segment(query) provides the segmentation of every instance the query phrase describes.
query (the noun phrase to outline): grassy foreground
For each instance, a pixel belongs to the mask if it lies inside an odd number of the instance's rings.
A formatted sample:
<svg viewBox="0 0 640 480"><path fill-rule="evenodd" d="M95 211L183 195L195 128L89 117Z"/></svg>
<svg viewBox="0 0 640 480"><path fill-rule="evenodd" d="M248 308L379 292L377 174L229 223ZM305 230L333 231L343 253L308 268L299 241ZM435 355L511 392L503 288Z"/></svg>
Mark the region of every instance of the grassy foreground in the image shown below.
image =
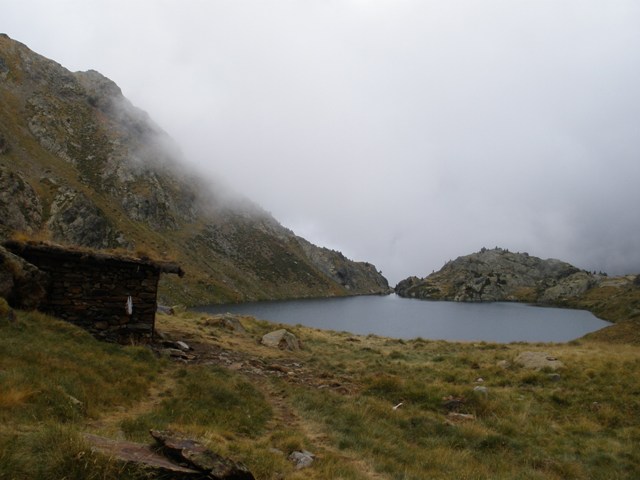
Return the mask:
<svg viewBox="0 0 640 480"><path fill-rule="evenodd" d="M566 344L522 344L456 343L420 340L406 341L317 330L299 326L290 329L303 343L303 349L291 353L259 345L260 336L278 326L243 316L244 333L229 331L206 315L185 313L177 317L158 317L159 329L192 345L197 358L188 364L158 358L146 348L101 344L77 328L38 313L18 313L17 325L0 320L0 479L70 479L145 478L144 474L93 453L81 437L84 432L148 443L148 428L172 428L200 439L217 452L245 463L258 479L631 479L640 477L640 358L638 346L586 338ZM531 370L515 364L514 358L522 351L542 351L565 363L559 371ZM294 449L307 449L318 456L312 467L297 471L286 456Z"/></svg>

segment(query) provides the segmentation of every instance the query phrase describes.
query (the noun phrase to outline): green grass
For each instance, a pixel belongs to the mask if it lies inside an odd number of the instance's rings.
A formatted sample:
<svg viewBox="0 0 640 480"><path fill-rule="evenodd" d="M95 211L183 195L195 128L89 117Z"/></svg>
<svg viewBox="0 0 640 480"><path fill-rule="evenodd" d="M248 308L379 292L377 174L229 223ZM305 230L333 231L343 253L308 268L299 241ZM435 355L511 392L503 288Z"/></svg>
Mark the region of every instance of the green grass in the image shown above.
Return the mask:
<svg viewBox="0 0 640 480"><path fill-rule="evenodd" d="M69 324L38 313L19 313L16 326L0 321L0 479L25 479L56 478L78 479L105 478L139 478L136 472L127 472L112 462L91 453L80 435L86 423L117 407L126 408L144 397L149 387L158 377L163 366L148 350L138 347L122 347L98 342L85 332Z"/></svg>
<svg viewBox="0 0 640 480"><path fill-rule="evenodd" d="M501 346L455 345L458 352L447 360L432 361L445 356L450 346L434 342L420 345L407 341L402 359L398 361L398 350L395 346L385 355L382 348L357 372L352 372L362 383L362 394L354 396L294 387L290 391L298 409L325 426L337 448L358 452L361 456L374 459L376 469L395 478L412 479L433 478L634 478L640 471L640 453L630 439L639 437L640 400L640 362L632 349L616 354L594 347L551 345L544 348L565 359L570 366L561 372L560 381L551 380L549 372L527 370L521 367L497 368L496 362L506 356L512 358L520 346ZM459 412L474 415L475 421L448 422L443 400L450 397L463 399ZM473 388L477 377L483 377L489 392L487 396L475 394ZM392 406L401 401L405 403L394 411Z"/></svg>
<svg viewBox="0 0 640 480"><path fill-rule="evenodd" d="M37 313L18 312L18 325L0 322L0 479L78 478L143 478L141 473L91 452L81 436L85 432L149 443L148 429L173 429L198 439L219 453L245 463L259 479L424 479L635 479L640 475L640 358L636 346L583 339L565 344L527 344L453 343L420 339L407 341L323 331L299 326L289 328L303 341L304 349L289 353L259 345L261 335L280 326L243 317L246 333L235 333L218 326L203 314L186 313L176 317L158 317L159 328L189 342L210 343L213 350L237 357L234 361L258 367L258 373L228 370L225 363L189 365L161 360L142 347L125 347L100 343L76 327ZM526 350L544 351L566 364L558 372L529 370L514 364L514 357ZM297 472L286 457L294 449L306 449L318 455L313 467ZM293 369L289 374L268 369L273 364ZM473 392L478 384L488 388L487 394ZM472 418L449 417L449 411Z"/></svg>
<svg viewBox="0 0 640 480"><path fill-rule="evenodd" d="M33 479L98 480L110 479L139 480L148 478L143 471L116 462L111 459L91 452L90 448L84 441L76 428L65 425L58 425L48 422L32 430L9 433L5 427L0 430L0 480Z"/></svg>
<svg viewBox="0 0 640 480"><path fill-rule="evenodd" d="M194 367L187 370L183 368L176 373L177 379L175 390L155 408L135 418L124 420L121 425L122 429L131 440L142 441L148 440L149 429L165 429L179 426L181 430L203 435L215 435L231 437L238 435L256 437L263 433L266 422L270 419L271 410L257 390L249 383L236 376L232 376L228 371L213 367Z"/></svg>
<svg viewBox="0 0 640 480"><path fill-rule="evenodd" d="M142 398L162 367L149 350L139 347L122 348L118 346L99 342L85 332L69 324L34 312L26 314L21 314L17 325L2 325L2 334L0 338L0 420L5 423L28 419L35 421L55 420L59 422L72 423L86 417L90 418L100 415L105 408L111 408L116 405L128 405ZM70 396L82 402L82 408L77 407Z"/></svg>

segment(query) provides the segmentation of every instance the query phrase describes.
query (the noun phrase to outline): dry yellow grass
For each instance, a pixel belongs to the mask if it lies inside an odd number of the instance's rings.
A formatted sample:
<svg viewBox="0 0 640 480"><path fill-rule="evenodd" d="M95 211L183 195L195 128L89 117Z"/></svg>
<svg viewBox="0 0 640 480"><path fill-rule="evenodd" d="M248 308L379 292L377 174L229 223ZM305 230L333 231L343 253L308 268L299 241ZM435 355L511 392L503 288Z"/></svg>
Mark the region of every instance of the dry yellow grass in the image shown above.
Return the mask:
<svg viewBox="0 0 640 480"><path fill-rule="evenodd" d="M77 329L38 314L19 314L19 326L2 325L0 371L6 395L0 397L0 478L49 478L64 468L70 478L109 478L114 466L91 456L91 462L78 462L88 455L78 436L83 431L147 442L149 428L172 428L202 440L217 452L247 464L259 479L459 479L582 479L637 478L640 471L640 454L635 447L640 440L640 359L636 345L612 345L599 341L581 340L564 344L524 344L456 343L422 340L408 341L288 326L303 342L303 349L292 352L268 348L258 342L263 334L280 326L246 317L241 320L247 332L241 333L226 329L206 315L186 312L177 316L158 316L158 329L193 346L196 357L190 364L157 360L142 349L99 344ZM556 372L528 370L513 361L523 351L544 352L563 361L565 367ZM306 449L318 455L312 467L298 472L286 456L295 449ZM68 394L82 400L86 408L79 410L70 406ZM131 473L118 473L118 478L134 478ZM28 457L32 451L40 451L37 459ZM486 387L487 392L474 392L475 387Z"/></svg>
<svg viewBox="0 0 640 480"><path fill-rule="evenodd" d="M11 409L25 405L25 404L36 392L27 388L12 387L5 389L0 386L0 409Z"/></svg>
<svg viewBox="0 0 640 480"><path fill-rule="evenodd" d="M244 318L247 334L241 335L210 326L205 315L187 315L181 318L161 317L159 325L194 342L210 343L233 355L233 365L257 359L268 366L285 367L259 377L247 376L256 385L272 385L261 390L276 411L289 411L285 436L278 434L277 424L259 440L286 450L300 444L326 460L303 474L307 478L371 478L374 474L384 478L578 478L632 478L640 472L640 456L627 441L640 438L638 388L640 384L640 364L637 347L584 340L563 344L524 344L456 343L420 340L408 341L317 330L299 326L287 327L301 338L305 346L299 353L270 350L256 343L262 334L279 326ZM558 372L528 370L513 363L522 351L539 351L562 360L566 366ZM469 421L450 420L445 399L461 399L456 411L474 418ZM263 478L276 478L282 471L273 466L262 470ZM272 454L245 444L252 458ZM473 393L476 386L488 387L488 395ZM338 474L332 470L338 460L345 471ZM392 407L401 401L403 405L394 411ZM295 472L284 478L299 478Z"/></svg>

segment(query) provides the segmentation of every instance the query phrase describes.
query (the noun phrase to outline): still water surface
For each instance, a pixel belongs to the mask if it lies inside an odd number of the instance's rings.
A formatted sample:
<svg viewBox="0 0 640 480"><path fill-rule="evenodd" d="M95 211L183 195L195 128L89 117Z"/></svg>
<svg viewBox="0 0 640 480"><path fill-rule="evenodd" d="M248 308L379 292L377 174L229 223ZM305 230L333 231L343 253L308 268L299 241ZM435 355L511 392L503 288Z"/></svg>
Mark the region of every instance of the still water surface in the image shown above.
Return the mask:
<svg viewBox="0 0 640 480"><path fill-rule="evenodd" d="M341 298L262 302L202 307L197 310L212 313L223 313L227 312L250 315L262 319L292 325L300 324L317 328L351 332L355 334L371 334L406 339L417 338L468 341L483 341L507 343L516 341L535 342L566 342L611 324L599 319L589 312L580 310L535 307L516 303L468 303L416 300L390 295L386 296L365 296Z"/></svg>

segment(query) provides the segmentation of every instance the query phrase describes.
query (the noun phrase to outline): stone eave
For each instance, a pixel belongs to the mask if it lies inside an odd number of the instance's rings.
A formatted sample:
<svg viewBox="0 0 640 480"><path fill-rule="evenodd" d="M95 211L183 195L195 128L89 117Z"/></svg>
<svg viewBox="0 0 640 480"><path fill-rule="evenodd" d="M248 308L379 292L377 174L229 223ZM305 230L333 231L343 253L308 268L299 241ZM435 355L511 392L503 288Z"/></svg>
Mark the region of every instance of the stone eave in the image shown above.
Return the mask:
<svg viewBox="0 0 640 480"><path fill-rule="evenodd" d="M6 249L17 255L33 253L38 254L44 254L64 260L68 260L78 262L85 262L97 264L103 263L110 264L121 264L138 265L153 268L159 273L175 274L183 277L185 273L178 264L171 262L155 261L149 258L138 258L126 256L105 252L100 252L78 247L73 248L42 242L29 242L10 240L2 244Z"/></svg>

